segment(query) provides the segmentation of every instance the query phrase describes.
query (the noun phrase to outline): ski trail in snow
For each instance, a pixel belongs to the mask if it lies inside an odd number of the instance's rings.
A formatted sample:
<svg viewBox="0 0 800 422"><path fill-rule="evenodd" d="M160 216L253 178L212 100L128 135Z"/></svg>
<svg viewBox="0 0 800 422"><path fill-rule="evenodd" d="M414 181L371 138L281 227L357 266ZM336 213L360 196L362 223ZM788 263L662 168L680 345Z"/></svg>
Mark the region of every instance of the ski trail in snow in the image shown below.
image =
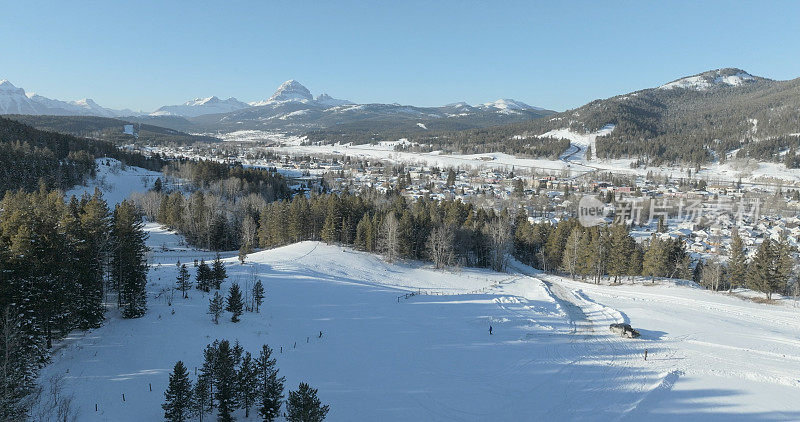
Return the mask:
<svg viewBox="0 0 800 422"><path fill-rule="evenodd" d="M571 326L570 352L577 358L565 364L563 371L559 371L561 376L569 380L563 388L562 400L554 402L543 414L544 418L554 418L567 412L572 419L591 419L596 416L596 411L618 413L627 407L634 408L652 389L652 379L639 372L637 359L640 354L637 346L638 342L613 336L608 331L608 324L618 322L629 322L628 317L624 313L595 301L586 296L581 289L574 289L557 282L540 278L519 266L511 265L516 272L541 281L569 319ZM611 391L623 384L630 393L633 401L613 404L609 409L587 409L587 403L597 403L597 396ZM583 376L582 365L594 365L602 367L601 376L588 379Z"/></svg>

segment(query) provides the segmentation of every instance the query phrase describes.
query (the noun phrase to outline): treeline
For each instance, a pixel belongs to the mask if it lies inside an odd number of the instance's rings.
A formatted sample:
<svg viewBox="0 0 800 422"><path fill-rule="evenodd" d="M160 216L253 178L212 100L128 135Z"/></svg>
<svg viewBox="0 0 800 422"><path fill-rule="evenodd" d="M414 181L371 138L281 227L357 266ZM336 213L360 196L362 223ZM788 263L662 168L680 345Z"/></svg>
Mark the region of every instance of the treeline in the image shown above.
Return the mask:
<svg viewBox="0 0 800 422"><path fill-rule="evenodd" d="M71 330L97 328L104 319L106 297L109 290L115 292L123 317L132 318L142 316L146 309L145 285L147 272L145 239L141 219L132 204L124 201L111 212L97 190L94 195L66 200L61 192L41 189L30 193L9 190L0 203L0 335L0 366L3 372L0 381L0 420L25 420L36 394L36 373L46 361L53 342L64 338Z"/></svg>
<svg viewBox="0 0 800 422"><path fill-rule="evenodd" d="M570 146L570 140L545 137L541 138L533 136L526 137L504 132L496 128L488 128L463 131L422 133L403 135L411 142L407 144L398 144L396 150L419 152L444 151L450 153L475 154L499 152L536 158L558 159Z"/></svg>
<svg viewBox="0 0 800 422"><path fill-rule="evenodd" d="M291 200L278 201L268 204L259 214L257 238L243 239L243 246L258 246L268 248L305 240L321 240L325 242L351 245L360 250L384 253L389 260L401 259L432 260L438 266L458 264L467 266L490 267L502 271L505 267L507 253L510 249L511 239L510 225L506 223L507 215L454 200L439 201L427 199L412 201L398 195L386 196L370 191L358 195L342 194L315 195L308 198L300 194Z"/></svg>
<svg viewBox="0 0 800 422"><path fill-rule="evenodd" d="M166 162L157 156L147 157L140 154L122 151L110 143L80 138L74 136L38 130L16 121L0 117L0 192L22 188L29 192L37 189L40 184L52 188L67 189L93 176L95 171L95 158L104 157L116 158L127 164L152 169L159 170Z"/></svg>
<svg viewBox="0 0 800 422"><path fill-rule="evenodd" d="M771 299L773 294L778 292L789 293L790 285L793 281L796 289L798 281L793 279L793 274L795 263L791 253L795 252L785 239L777 241L767 237L761 243L752 258L748 258L744 244L738 233L734 233L728 250L728 258L726 263L718 259L711 259L697 264L693 276L695 281L709 289L716 291L744 287L764 293L767 300Z"/></svg>
<svg viewBox="0 0 800 422"><path fill-rule="evenodd" d="M285 377L280 376L272 350L268 345L263 345L257 357L253 356L236 342L232 345L228 340L217 340L207 346L203 352L204 360L195 384L191 382L187 369L181 360L176 363L169 377L169 383L163 406L165 420L172 422L183 422L197 415L202 422L204 414L217 412L217 420L226 422L235 420L233 413L240 409L245 409L245 417L249 418L252 407L258 414L259 420L270 422L280 417L283 404ZM322 422L329 411L329 405L323 405L317 396L317 390L301 382L298 390L289 392L284 415L286 420L294 422Z"/></svg>
<svg viewBox="0 0 800 422"><path fill-rule="evenodd" d="M602 277L614 277L615 282L622 276L640 276L680 278L687 278L690 274L690 260L683 240L679 238L665 240L655 237L643 244L637 243L629 233L628 228L624 225L584 227L575 219L562 220L555 225L548 222L532 224L528 222L524 214L520 213L516 221L514 236L514 256L522 262L544 271L560 271L572 276L599 282Z"/></svg>
<svg viewBox="0 0 800 422"><path fill-rule="evenodd" d="M260 194L265 200L270 202L277 199L284 199L290 197L291 191L286 182L285 178L273 169L244 167L239 163L222 163L209 160L188 161L184 160L171 163L162 169L165 174L190 182L197 188L208 190L216 194L232 199L249 194Z"/></svg>
<svg viewBox="0 0 800 422"><path fill-rule="evenodd" d="M192 130L191 125L186 119L176 116L133 116L122 119L93 116L54 116L32 115L13 115L8 117L41 130L57 132L78 137L83 137L110 142L116 145L141 144L174 145L186 145L219 142L219 139L211 136L189 134L178 130ZM123 125L134 124L140 138L136 139L131 135L123 133ZM174 126L185 126L177 130L148 123Z"/></svg>
<svg viewBox="0 0 800 422"><path fill-rule="evenodd" d="M191 182L192 194L179 191L168 192L161 188L162 184L159 180L150 192L133 194L131 199L149 220L158 222L183 234L189 243L201 248L218 251L239 249L242 237L251 238L257 229L256 224L260 211L270 202L291 197L291 191L282 175L267 169L245 168L237 164L233 165L208 161L185 161L170 163L165 169L166 174Z"/></svg>

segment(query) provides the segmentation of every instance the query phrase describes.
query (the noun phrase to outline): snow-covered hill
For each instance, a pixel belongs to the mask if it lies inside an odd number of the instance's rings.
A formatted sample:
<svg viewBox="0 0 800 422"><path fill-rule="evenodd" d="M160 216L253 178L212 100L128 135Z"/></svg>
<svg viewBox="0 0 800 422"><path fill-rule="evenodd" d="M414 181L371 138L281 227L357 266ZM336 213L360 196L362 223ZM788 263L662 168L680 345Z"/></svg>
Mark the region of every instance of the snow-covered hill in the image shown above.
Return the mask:
<svg viewBox="0 0 800 422"><path fill-rule="evenodd" d="M127 421L160 420L169 371L176 360L184 360L194 380L194 369L202 363L202 347L216 339L238 340L250 352L267 343L275 349L279 368L291 389L304 380L319 390L320 400L332 406L328 420L689 420L798 420L800 404L790 398L800 394L800 324L795 303L786 300L776 305L759 304L697 288L689 283L665 282L617 286L595 285L542 274L515 262L508 274L464 267L457 272L437 271L417 262L390 264L377 256L317 242L305 242L251 254L242 266L233 252L224 254L229 276L223 291L236 281L247 291L256 277L265 283L267 298L260 313L247 312L237 324L225 318L216 326L206 312L209 295L193 289L188 300L173 292L178 263L211 258L214 254L187 247L180 236L148 223L151 268L148 287L148 314L140 319L122 320L113 308L104 327L72 336L57 347L51 364L44 369L41 380L64 374L65 393L74 394L81 421ZM639 340L625 340L609 333L607 326L613 322L629 322L643 334ZM119 183L144 189L144 179L130 168L118 172Z"/></svg>
<svg viewBox="0 0 800 422"><path fill-rule="evenodd" d="M750 82L756 81L757 78L742 70L738 69L727 68L708 71L700 74L683 78L677 80L660 86L659 89L687 89L701 91L705 91L717 86L738 86Z"/></svg>

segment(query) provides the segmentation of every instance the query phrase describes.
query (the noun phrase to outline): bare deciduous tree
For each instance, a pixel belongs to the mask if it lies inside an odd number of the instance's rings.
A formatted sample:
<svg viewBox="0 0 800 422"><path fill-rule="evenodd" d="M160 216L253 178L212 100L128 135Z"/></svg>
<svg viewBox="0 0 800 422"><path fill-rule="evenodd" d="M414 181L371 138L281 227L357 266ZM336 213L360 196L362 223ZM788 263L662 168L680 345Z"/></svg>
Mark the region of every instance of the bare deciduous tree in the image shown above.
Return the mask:
<svg viewBox="0 0 800 422"><path fill-rule="evenodd" d="M491 243L491 267L496 271L504 271L506 267L511 245L511 227L508 221L504 218L497 218L487 225L489 238Z"/></svg>
<svg viewBox="0 0 800 422"><path fill-rule="evenodd" d="M428 253L436 268L439 269L452 265L454 261L454 231L452 227L448 225L444 225L436 228L432 231L427 243Z"/></svg>
<svg viewBox="0 0 800 422"><path fill-rule="evenodd" d="M399 256L399 223L393 212L389 212L384 219L381 232L380 243L380 250L385 254L388 261L393 263Z"/></svg>

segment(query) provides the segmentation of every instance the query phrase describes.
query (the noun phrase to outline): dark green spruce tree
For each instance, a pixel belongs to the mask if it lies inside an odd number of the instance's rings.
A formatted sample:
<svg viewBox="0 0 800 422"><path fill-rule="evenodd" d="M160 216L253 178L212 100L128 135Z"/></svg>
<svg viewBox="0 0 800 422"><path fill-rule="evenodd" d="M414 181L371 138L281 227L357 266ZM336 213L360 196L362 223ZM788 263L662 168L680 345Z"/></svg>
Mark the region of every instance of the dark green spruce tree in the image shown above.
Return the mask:
<svg viewBox="0 0 800 422"><path fill-rule="evenodd" d="M272 356L272 349L267 345L263 345L256 363L257 376L258 380L258 412L264 422L270 422L276 420L280 415L280 409L282 404L285 378L277 376L279 371L276 366L276 360Z"/></svg>
<svg viewBox="0 0 800 422"><path fill-rule="evenodd" d="M317 395L317 390L312 388L307 383L300 383L299 387L297 391L290 391L287 401L287 413L286 420L292 422L320 422L324 420L329 410L329 405L323 405Z"/></svg>
<svg viewBox="0 0 800 422"><path fill-rule="evenodd" d="M165 412L164 416L167 421L174 422L184 422L188 419L193 407L192 402L192 386L188 376L188 372L182 361L178 361L175 365L172 374L169 375L169 383L167 391L165 393L165 403L161 405Z"/></svg>
<svg viewBox="0 0 800 422"><path fill-rule="evenodd" d="M176 286L181 293L184 299L188 298L188 291L191 287L191 278L187 268L185 264L179 264L179 273L177 277Z"/></svg>
<svg viewBox="0 0 800 422"><path fill-rule="evenodd" d="M148 267L146 256L148 249L145 243L147 236L143 229L143 220L132 203L124 201L114 209L112 233L113 251L111 267L111 278L119 294L118 302L124 318L135 318L143 316L147 310L146 299L146 287Z"/></svg>
<svg viewBox="0 0 800 422"><path fill-rule="evenodd" d="M227 274L226 269L224 264L221 260L220 254L217 253L212 265L212 270L211 274L213 279L214 287L216 289L220 289L223 281L227 278Z"/></svg>
<svg viewBox="0 0 800 422"><path fill-rule="evenodd" d="M259 384L256 363L249 352L245 352L240 364L237 376L239 401L245 410L245 417L249 418L251 408L255 403L258 396L258 388Z"/></svg>
<svg viewBox="0 0 800 422"><path fill-rule="evenodd" d="M238 283L233 283L230 288L229 295L226 300L227 304L225 311L232 312L231 321L235 323L239 321L239 317L242 315L243 311L244 304L241 291L239 287Z"/></svg>
<svg viewBox="0 0 800 422"><path fill-rule="evenodd" d="M197 267L196 276L196 288L205 292L209 292L211 288L213 281L213 275L211 270L207 263L203 259Z"/></svg>
<svg viewBox="0 0 800 422"><path fill-rule="evenodd" d="M234 419L232 414L236 409L238 405L236 365L236 359L234 351L227 340L221 340L217 348L216 359L214 371L214 375L216 390L215 397L218 404L218 420L221 422L232 422Z"/></svg>
<svg viewBox="0 0 800 422"><path fill-rule="evenodd" d="M209 300L209 308L208 313L213 315L213 320L215 324L219 324L219 318L224 310L224 300L218 291L215 291L213 298Z"/></svg>
<svg viewBox="0 0 800 422"><path fill-rule="evenodd" d="M253 288L252 295L253 293L253 298L255 305L255 310L258 314L261 303L262 304L265 297L265 293L263 285L261 280L257 280Z"/></svg>

